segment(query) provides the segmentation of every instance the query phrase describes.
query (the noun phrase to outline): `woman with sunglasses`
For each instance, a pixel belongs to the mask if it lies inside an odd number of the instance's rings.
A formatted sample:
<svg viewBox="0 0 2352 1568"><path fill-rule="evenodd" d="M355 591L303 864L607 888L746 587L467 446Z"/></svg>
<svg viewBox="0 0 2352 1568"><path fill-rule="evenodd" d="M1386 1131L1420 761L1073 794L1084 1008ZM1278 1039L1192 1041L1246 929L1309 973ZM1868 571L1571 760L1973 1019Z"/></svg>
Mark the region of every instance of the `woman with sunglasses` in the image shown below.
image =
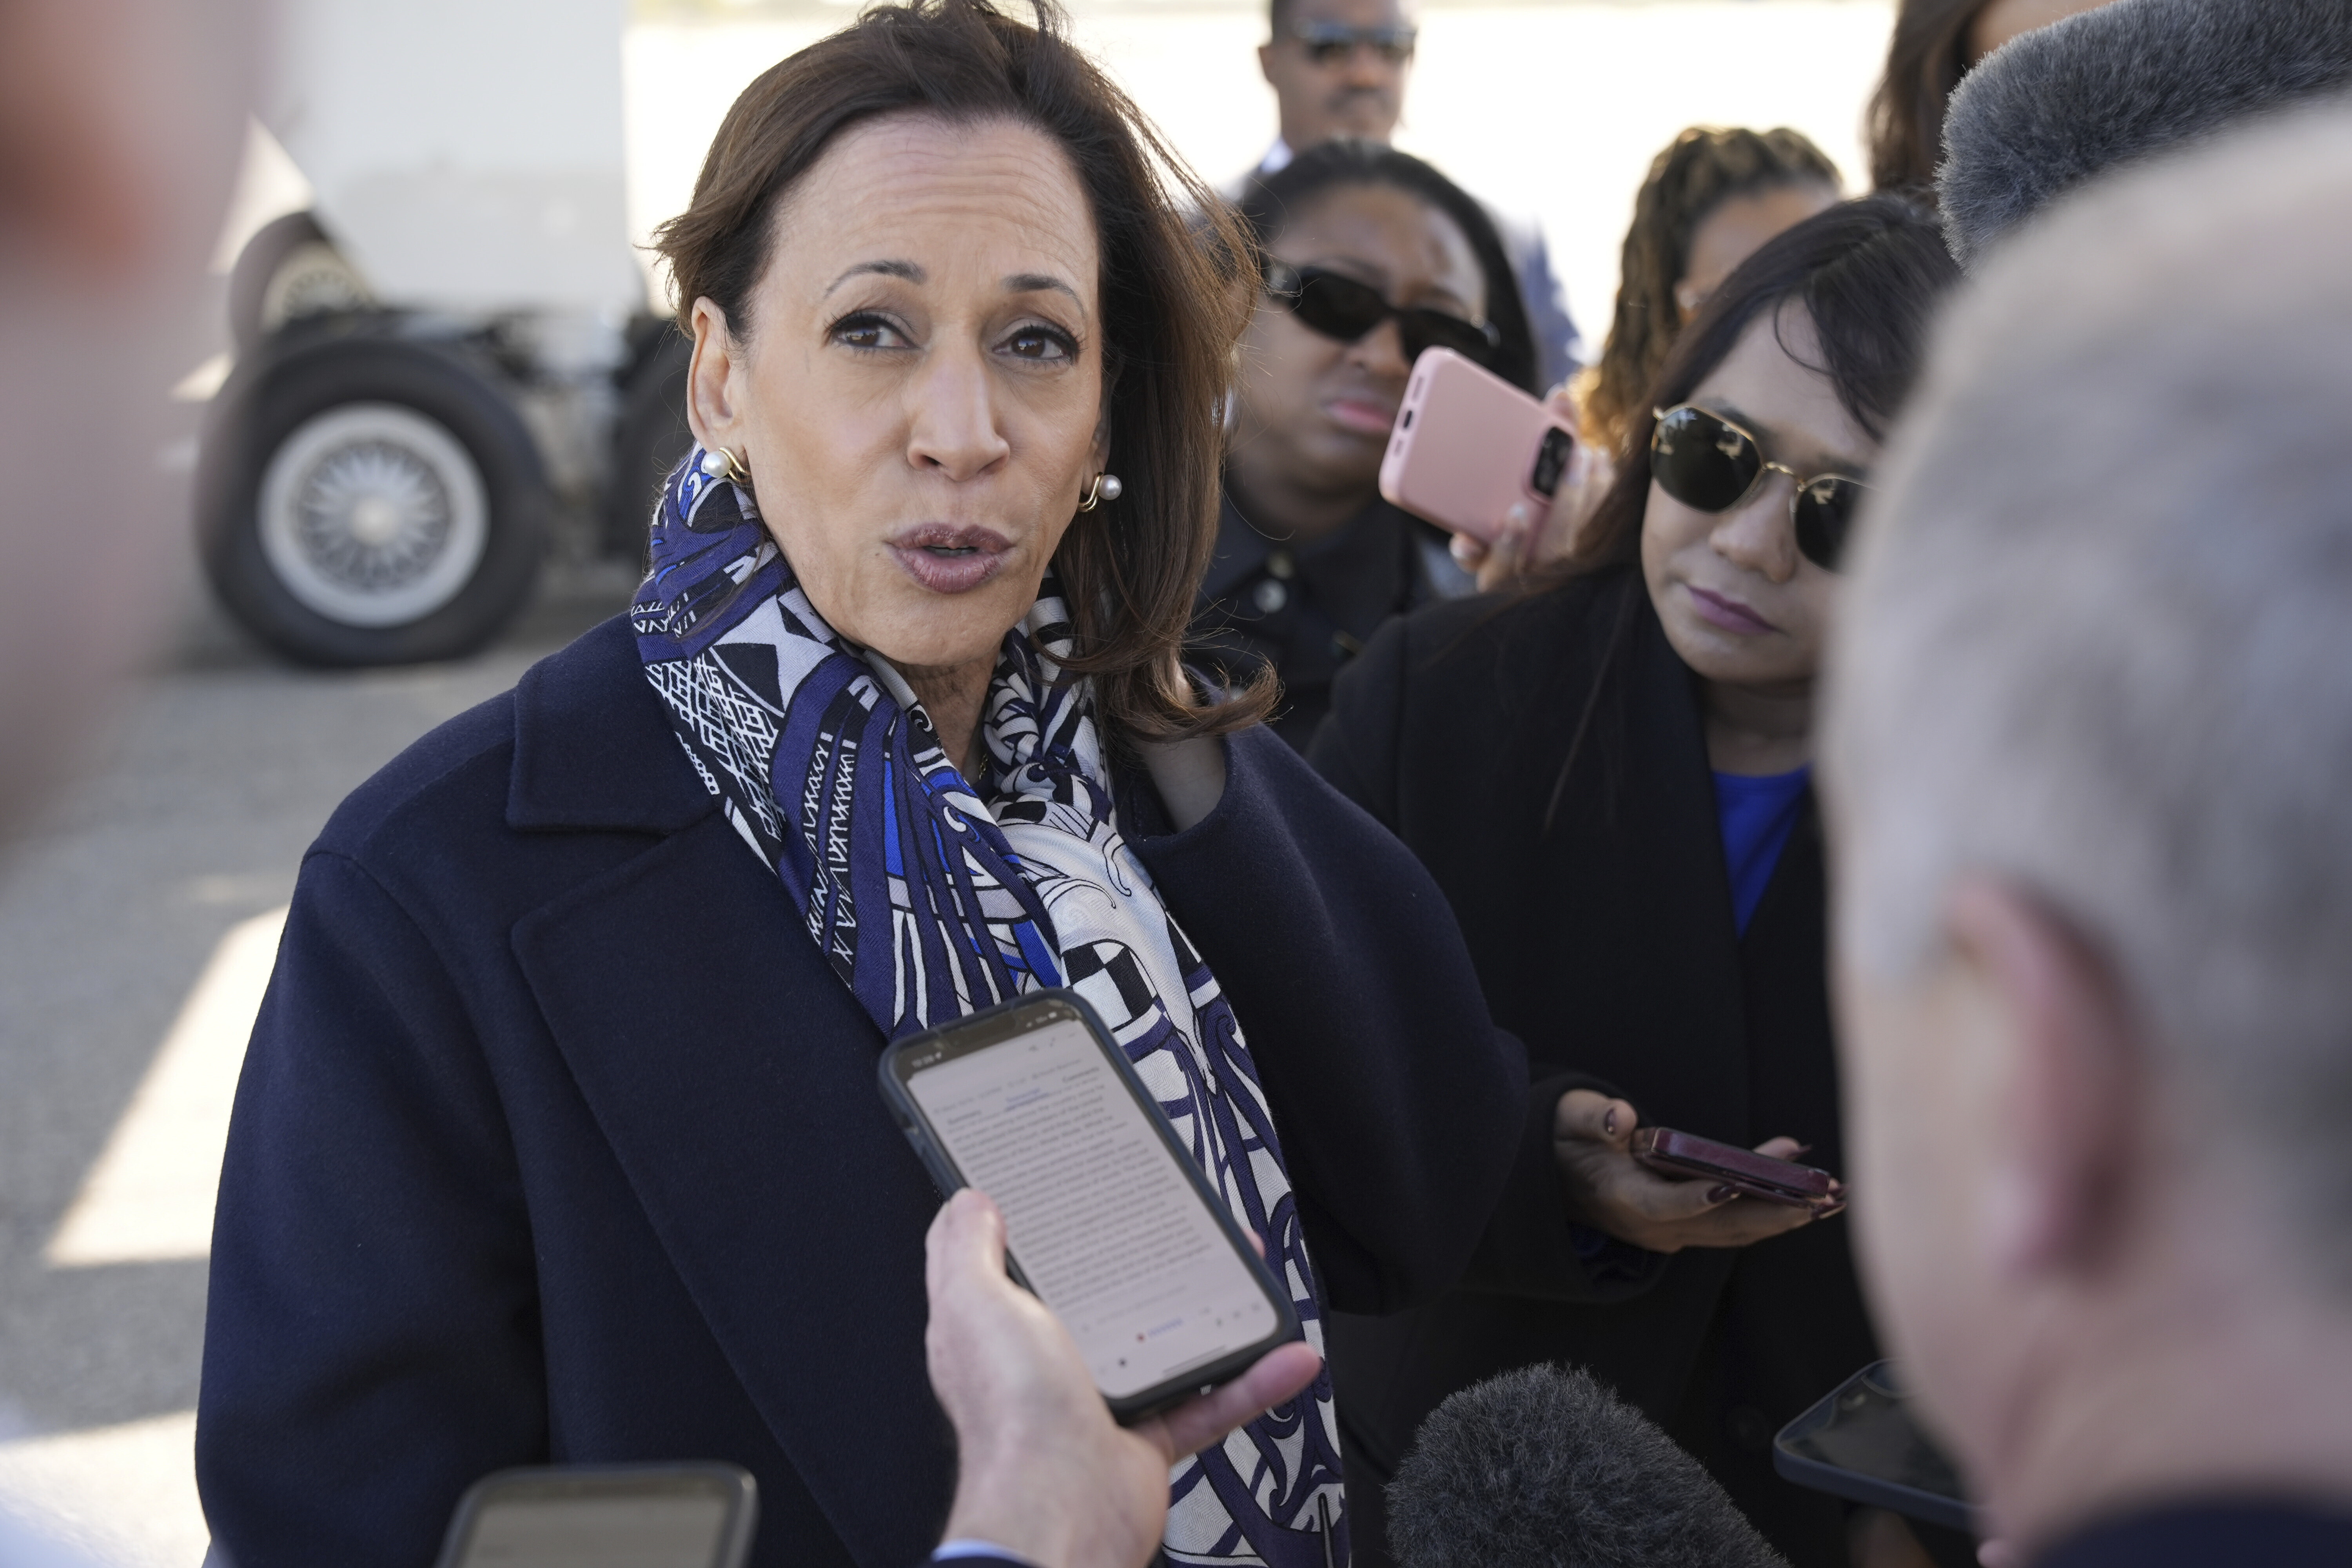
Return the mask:
<svg viewBox="0 0 2352 1568"><path fill-rule="evenodd" d="M1809 784L1815 675L1853 519L1885 430L1910 384L1936 299L1958 276L1930 220L1898 198L1839 205L1771 239L1719 287L1653 383L1623 466L1573 553L1551 580L1517 596L1439 605L1385 627L1340 680L1309 760L1417 852L1454 903L1498 1023L1526 1042L1536 1080L1517 1174L1462 1285L1433 1304L1385 1320L1339 1315L1330 1334L1354 1500L1376 1499L1423 1416L1454 1391L1506 1369L1544 1360L1585 1364L1698 1456L1774 1544L1801 1568L1849 1562L1842 1505L1777 1479L1769 1447L1773 1432L1875 1353L1833 1199L1807 1211L1650 1173L1630 1153L1636 1130L1657 1125L1843 1170L1825 963L1821 844Z"/></svg>
<svg viewBox="0 0 2352 1568"><path fill-rule="evenodd" d="M1413 360L1430 345L1449 346L1531 390L1537 357L1515 281L1494 227L1480 205L1423 161L1369 142L1340 141L1313 148L1247 190L1240 208L1265 257L1261 295L1237 356L1218 542L1193 624L1188 656L1238 687L1270 668L1283 687L1276 731L1303 749L1328 709L1329 681L1386 618L1471 585L1446 553L1444 535L1384 502L1378 493L1378 470Z"/></svg>

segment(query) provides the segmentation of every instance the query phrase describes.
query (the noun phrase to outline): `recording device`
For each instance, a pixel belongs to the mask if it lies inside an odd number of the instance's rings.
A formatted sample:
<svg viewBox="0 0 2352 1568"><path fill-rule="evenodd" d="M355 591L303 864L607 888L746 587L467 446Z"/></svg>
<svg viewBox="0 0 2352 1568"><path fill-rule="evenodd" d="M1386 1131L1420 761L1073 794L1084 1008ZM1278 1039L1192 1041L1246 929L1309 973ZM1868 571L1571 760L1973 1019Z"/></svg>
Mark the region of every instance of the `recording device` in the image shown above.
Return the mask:
<svg viewBox="0 0 2352 1568"><path fill-rule="evenodd" d="M1575 443L1566 421L1533 397L1452 350L1433 346L1416 360L1380 473L1380 491L1388 501L1450 531L1492 543L1509 508L1524 500L1540 512L1548 510Z"/></svg>
<svg viewBox="0 0 2352 1568"><path fill-rule="evenodd" d="M1620 1401L1582 1369L1565 1370L1547 1363L1514 1371L1454 1394L1425 1420L1386 1492L1389 1543L1399 1568L1787 1568L1704 1468L1641 1413Z"/></svg>
<svg viewBox="0 0 2352 1568"><path fill-rule="evenodd" d="M500 1470L475 1483L461 1499L448 1530L436 1568L741 1568L748 1556L757 1524L756 1488L751 1475L734 1465L710 1462L646 1466L529 1468Z"/></svg>
<svg viewBox="0 0 2352 1568"><path fill-rule="evenodd" d="M2137 0L2130 5L2100 7L2021 35L1964 76L1948 108L1937 194L1948 245L1962 266L1973 268L1987 247L2058 195L2107 170L2219 131L2234 122L2352 85L2352 8L2340 0Z"/></svg>
<svg viewBox="0 0 2352 1568"><path fill-rule="evenodd" d="M1182 1146L1118 1045L1077 992L1049 989L897 1043L884 1053L878 1071L885 1100L943 1194L969 1184L989 1194L1004 1216L1013 1276L1051 1308L1075 1338L1115 1418L1130 1423L1234 1377L1277 1345L1303 1336L1291 1300Z"/></svg>
<svg viewBox="0 0 2352 1568"><path fill-rule="evenodd" d="M1745 1195L1788 1206L1818 1209L1842 1203L1843 1194L1835 1179L1827 1172L1692 1134L1656 1127L1637 1130L1632 1142L1632 1155L1644 1166L1676 1179L1703 1179L1728 1186Z"/></svg>
<svg viewBox="0 0 2352 1568"><path fill-rule="evenodd" d="M1974 1521L1956 1468L1909 1418L1906 1396L1890 1362L1881 1361L1861 1370L1784 1428L1774 1440L1774 1466L1783 1479L1823 1492L1962 1531L1973 1531Z"/></svg>

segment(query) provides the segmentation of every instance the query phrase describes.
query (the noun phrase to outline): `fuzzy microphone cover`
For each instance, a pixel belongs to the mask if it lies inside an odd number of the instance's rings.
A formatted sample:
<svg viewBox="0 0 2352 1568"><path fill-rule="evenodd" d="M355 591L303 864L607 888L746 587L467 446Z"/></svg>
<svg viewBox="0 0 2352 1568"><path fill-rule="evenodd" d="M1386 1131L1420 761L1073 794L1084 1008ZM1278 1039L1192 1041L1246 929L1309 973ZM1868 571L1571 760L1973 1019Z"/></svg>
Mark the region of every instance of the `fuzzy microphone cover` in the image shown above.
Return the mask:
<svg viewBox="0 0 2352 1568"><path fill-rule="evenodd" d="M2018 37L1965 76L1948 105L1937 191L1947 244L1963 268L1972 268L1989 246L2058 195L2110 169L2218 132L2247 118L2352 86L2352 0L2120 0Z"/></svg>
<svg viewBox="0 0 2352 1568"><path fill-rule="evenodd" d="M1401 1568L1787 1568L1705 1468L1642 1414L1622 1402L1584 1371L1538 1363L1456 1392L1425 1420L1387 1492L1389 1546Z"/></svg>

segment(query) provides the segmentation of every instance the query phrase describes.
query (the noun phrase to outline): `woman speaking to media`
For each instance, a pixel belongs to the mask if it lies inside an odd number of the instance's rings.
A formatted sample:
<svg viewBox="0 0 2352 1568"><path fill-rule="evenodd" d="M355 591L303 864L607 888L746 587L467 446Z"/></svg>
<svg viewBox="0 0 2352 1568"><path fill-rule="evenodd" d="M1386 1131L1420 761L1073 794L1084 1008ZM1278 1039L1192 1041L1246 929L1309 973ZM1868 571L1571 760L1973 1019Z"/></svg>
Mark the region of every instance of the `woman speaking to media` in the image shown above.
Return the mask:
<svg viewBox="0 0 2352 1568"><path fill-rule="evenodd" d="M1332 1350L1354 1494L1367 1513L1425 1414L1458 1387L1540 1360L1586 1365L1705 1461L1754 1522L1800 1568L1842 1568L1848 1559L1840 1504L1776 1479L1771 1434L1874 1354L1841 1222L1646 1173L1627 1148L1637 1127L1654 1124L1805 1160L1843 1170L1828 997L1820 837L1809 785L1814 679L1848 531L1882 437L1916 369L1931 308L1957 273L1931 221L1896 197L1834 206L1771 239L1724 281L1654 380L1616 478L1554 582L1517 596L1454 601L1390 624L1341 678L1310 758L1345 792L1400 834L1433 872L1462 921L1497 1022L1521 1037L1536 1065L1522 1162L1461 1289L1391 1319L1334 1318Z"/></svg>
<svg viewBox="0 0 2352 1568"><path fill-rule="evenodd" d="M971 0L886 5L767 71L732 106L685 212L661 236L696 348L688 401L698 448L667 485L635 605L395 761L346 802L308 857L241 1085L220 1194L197 1447L207 1519L239 1568L428 1563L452 1503L481 1474L530 1462L726 1458L758 1478L761 1563L902 1565L929 1554L950 1496L953 1455L924 1374L923 1234L940 1201L875 1088L883 1043L1043 985L1075 984L1095 1003L1318 1338L1323 1306L1393 1310L1450 1282L1502 1188L1528 1081L1517 1046L1493 1030L1453 917L1415 860L1261 726L1262 692L1208 705L1177 660L1217 514L1218 401L1243 311L1213 258L1248 254L1237 231L1197 245L1179 200L1210 201L1045 12L1032 27ZM1328 1379L1175 1470L1166 1550L1175 1562L1345 1563L1348 1535Z"/></svg>

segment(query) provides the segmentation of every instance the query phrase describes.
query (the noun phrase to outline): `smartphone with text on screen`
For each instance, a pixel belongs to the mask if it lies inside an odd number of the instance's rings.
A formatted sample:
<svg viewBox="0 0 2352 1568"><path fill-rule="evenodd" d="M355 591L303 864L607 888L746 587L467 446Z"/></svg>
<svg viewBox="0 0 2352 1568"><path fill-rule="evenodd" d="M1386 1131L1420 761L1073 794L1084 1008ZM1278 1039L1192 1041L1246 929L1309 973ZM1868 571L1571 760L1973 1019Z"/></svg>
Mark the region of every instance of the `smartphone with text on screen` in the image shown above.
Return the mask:
<svg viewBox="0 0 2352 1568"><path fill-rule="evenodd" d="M878 1071L885 1100L943 1193L968 1185L987 1193L1003 1214L1013 1275L1052 1309L1076 1340L1115 1418L1136 1421L1235 1376L1277 1345L1302 1336L1290 1297L1181 1146L1117 1042L1077 993L1054 989L898 1042L884 1053Z"/></svg>

